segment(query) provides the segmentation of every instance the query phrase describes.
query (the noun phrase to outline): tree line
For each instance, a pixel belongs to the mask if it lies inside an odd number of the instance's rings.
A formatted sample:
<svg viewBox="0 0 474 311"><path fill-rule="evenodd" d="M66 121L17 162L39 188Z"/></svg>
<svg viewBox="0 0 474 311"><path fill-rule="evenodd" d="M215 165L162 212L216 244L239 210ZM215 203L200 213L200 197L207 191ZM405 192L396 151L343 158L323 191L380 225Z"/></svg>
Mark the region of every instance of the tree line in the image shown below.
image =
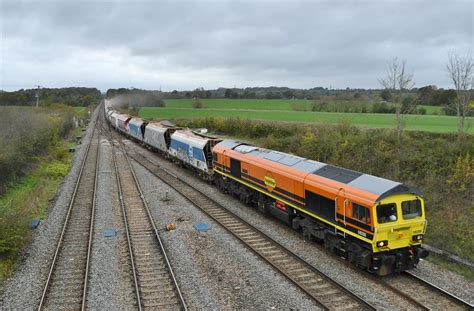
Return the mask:
<svg viewBox="0 0 474 311"><path fill-rule="evenodd" d="M89 106L95 103L98 103L101 97L101 93L97 88L77 87L68 87L64 88L51 88L31 89L22 89L10 92L4 91L0 91L0 106L36 106L37 94L39 97L39 105L43 106L47 106L58 103L70 106Z"/></svg>

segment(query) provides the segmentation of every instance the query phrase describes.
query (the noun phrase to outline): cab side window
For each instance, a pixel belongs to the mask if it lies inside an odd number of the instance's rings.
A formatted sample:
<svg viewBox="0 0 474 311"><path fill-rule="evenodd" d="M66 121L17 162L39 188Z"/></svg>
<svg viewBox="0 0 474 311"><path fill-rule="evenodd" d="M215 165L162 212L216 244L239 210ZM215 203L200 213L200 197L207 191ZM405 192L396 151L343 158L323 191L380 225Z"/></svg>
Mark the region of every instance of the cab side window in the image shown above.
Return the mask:
<svg viewBox="0 0 474 311"><path fill-rule="evenodd" d="M388 204L382 204L377 206L377 217L378 223L383 223L392 222L397 220L397 211L396 204L394 203L390 203Z"/></svg>
<svg viewBox="0 0 474 311"><path fill-rule="evenodd" d="M411 219L416 218L422 216L421 200L417 199L416 200L406 201L402 202L402 214L404 219Z"/></svg>
<svg viewBox="0 0 474 311"><path fill-rule="evenodd" d="M366 207L355 203L352 203L352 217L360 221L368 224L369 222L370 224L370 212L369 208Z"/></svg>

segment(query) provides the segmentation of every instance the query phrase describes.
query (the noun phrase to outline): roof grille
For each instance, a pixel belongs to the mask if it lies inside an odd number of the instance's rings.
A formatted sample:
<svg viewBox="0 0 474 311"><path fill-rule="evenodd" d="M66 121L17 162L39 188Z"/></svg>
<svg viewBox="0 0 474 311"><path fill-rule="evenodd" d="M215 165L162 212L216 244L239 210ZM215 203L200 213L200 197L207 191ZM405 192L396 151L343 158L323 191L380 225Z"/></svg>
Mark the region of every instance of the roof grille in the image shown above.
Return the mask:
<svg viewBox="0 0 474 311"><path fill-rule="evenodd" d="M338 167L331 165L327 165L315 171L313 174L330 179L346 184L361 176L363 174L361 173L350 170Z"/></svg>

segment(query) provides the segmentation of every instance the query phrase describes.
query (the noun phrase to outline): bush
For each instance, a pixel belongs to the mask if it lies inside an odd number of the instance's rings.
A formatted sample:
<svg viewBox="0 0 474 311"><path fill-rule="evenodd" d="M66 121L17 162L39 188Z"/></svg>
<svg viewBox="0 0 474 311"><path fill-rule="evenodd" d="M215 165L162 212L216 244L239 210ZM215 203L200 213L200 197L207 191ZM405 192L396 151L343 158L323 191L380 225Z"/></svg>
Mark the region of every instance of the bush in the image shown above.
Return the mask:
<svg viewBox="0 0 474 311"><path fill-rule="evenodd" d="M329 106L327 102L323 101L319 101L315 100L312 105L311 110L314 111L327 111L328 107Z"/></svg>
<svg viewBox="0 0 474 311"><path fill-rule="evenodd" d="M203 104L201 100L198 98L194 98L192 102L192 107L198 109L203 108Z"/></svg>
<svg viewBox="0 0 474 311"><path fill-rule="evenodd" d="M452 174L448 180L448 184L452 185L454 191L468 195L470 195L472 191L472 185L474 185L474 158L471 157L469 153L465 155L460 155L456 160L453 166Z"/></svg>
<svg viewBox="0 0 474 311"><path fill-rule="evenodd" d="M297 111L305 111L307 110L307 106L303 103L302 103L295 102L291 104L291 106L292 110Z"/></svg>
<svg viewBox="0 0 474 311"><path fill-rule="evenodd" d="M418 107L417 112L417 114L424 115L426 115L427 111L424 107Z"/></svg>
<svg viewBox="0 0 474 311"><path fill-rule="evenodd" d="M11 250L17 249L18 245L20 244L27 229L27 224L29 219L28 215L24 215L26 211L18 211L12 203L12 200L4 206L0 206L0 254L4 254L9 252Z"/></svg>
<svg viewBox="0 0 474 311"><path fill-rule="evenodd" d="M374 103L372 108L372 112L375 113L386 113L391 114L396 112L396 110L394 106L389 104L385 102L381 102L377 103Z"/></svg>
<svg viewBox="0 0 474 311"><path fill-rule="evenodd" d="M69 165L65 163L63 163L59 161L54 161L48 165L45 172L48 176L55 177L65 177L67 174L69 170Z"/></svg>
<svg viewBox="0 0 474 311"><path fill-rule="evenodd" d="M456 116L457 114L456 109L453 108L449 106L446 106L442 108L443 111L445 115L450 116Z"/></svg>
<svg viewBox="0 0 474 311"><path fill-rule="evenodd" d="M68 110L38 108L40 109L25 107L20 108L14 107L0 107L0 131L2 134L0 141L2 147L0 150L0 195L6 191L8 183L16 179L25 175L37 162L38 157L46 154L61 138L65 138L73 128L73 114Z"/></svg>

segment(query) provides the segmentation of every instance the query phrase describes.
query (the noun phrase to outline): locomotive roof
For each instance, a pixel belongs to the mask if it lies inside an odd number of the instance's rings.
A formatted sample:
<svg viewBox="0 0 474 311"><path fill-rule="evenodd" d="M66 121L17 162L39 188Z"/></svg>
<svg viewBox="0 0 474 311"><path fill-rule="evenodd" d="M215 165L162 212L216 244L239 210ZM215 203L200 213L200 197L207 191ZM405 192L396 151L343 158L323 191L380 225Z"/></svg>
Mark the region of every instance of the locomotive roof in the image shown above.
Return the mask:
<svg viewBox="0 0 474 311"><path fill-rule="evenodd" d="M418 195L422 195L419 191L401 183L375 176L312 160L307 159L297 156L277 151L262 148L246 144L238 141L224 140L218 144L218 146L232 149L238 152L258 157L290 167L302 172L315 175L339 182L374 194L378 196L377 201L394 194L409 193Z"/></svg>

